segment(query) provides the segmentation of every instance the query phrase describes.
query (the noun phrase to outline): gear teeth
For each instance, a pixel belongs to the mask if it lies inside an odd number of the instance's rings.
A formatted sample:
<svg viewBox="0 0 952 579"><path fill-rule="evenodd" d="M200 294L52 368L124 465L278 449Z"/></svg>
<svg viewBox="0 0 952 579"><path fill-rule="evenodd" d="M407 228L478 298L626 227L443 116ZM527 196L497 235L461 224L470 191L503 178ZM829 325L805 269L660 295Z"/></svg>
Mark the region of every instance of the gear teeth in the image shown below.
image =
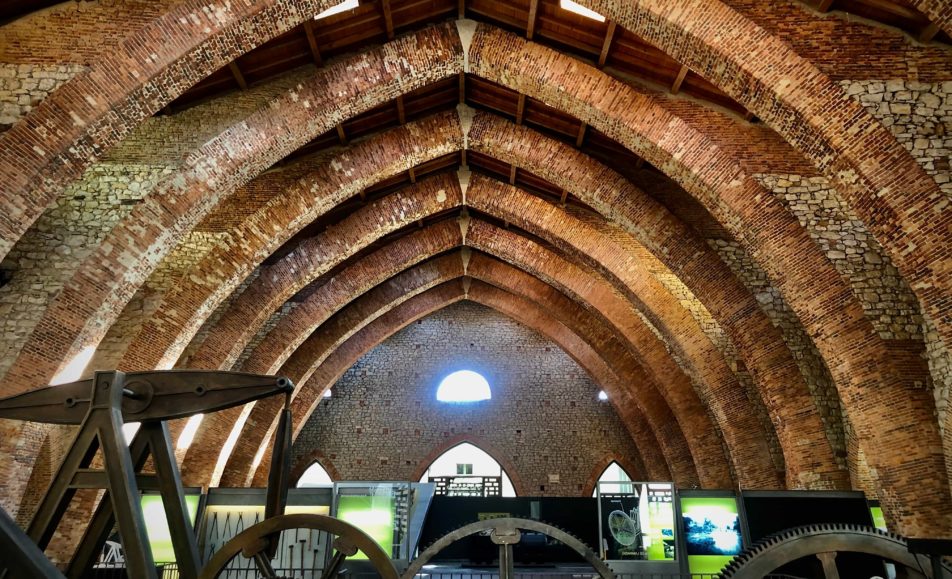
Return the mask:
<svg viewBox="0 0 952 579"><path fill-rule="evenodd" d="M746 567L760 557L776 548L782 548L783 544L804 537L834 533L857 535L861 537L874 538L889 542L896 543L904 551L908 550L905 538L899 535L862 525L847 523L822 523L802 526L784 530L766 537L756 542L736 556L728 563L716 577L720 579L739 579L745 576L744 572ZM942 564L945 569L952 571L952 567Z"/></svg>

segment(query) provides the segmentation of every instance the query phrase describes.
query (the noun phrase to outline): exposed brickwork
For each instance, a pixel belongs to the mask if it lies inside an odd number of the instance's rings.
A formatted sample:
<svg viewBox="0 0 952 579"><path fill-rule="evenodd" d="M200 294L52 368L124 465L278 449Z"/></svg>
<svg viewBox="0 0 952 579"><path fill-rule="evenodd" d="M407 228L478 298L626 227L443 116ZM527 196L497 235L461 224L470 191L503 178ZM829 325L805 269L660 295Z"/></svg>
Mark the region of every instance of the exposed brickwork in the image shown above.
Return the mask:
<svg viewBox="0 0 952 579"><path fill-rule="evenodd" d="M77 266L94 253L98 246L108 235L113 226L131 213L135 205L171 170L163 165L138 165L102 163L91 167L80 181L74 182L52 208L43 215L0 264L0 268L12 273L12 281L0 289L0 373L5 373L15 360L19 349L23 346L43 315L44 307L49 304L76 271Z"/></svg>
<svg viewBox="0 0 952 579"><path fill-rule="evenodd" d="M842 197L871 230L918 297L924 313L931 316L945 344L952 342L952 324L946 324L952 305L947 298L952 292L952 261L947 244L952 226L952 211L943 210L938 185L876 120L818 69L778 39L716 0L696 2L660 0L621 1L617 0L587 0L583 3L612 19L698 72L763 119L813 162L835 184ZM586 91L602 94L613 94L593 85L585 83ZM697 13L704 13L704 26L697 25ZM550 66L550 74L538 77L554 80L554 71ZM952 527L952 513L947 513L948 524ZM941 13L948 19L947 7ZM764 90L749 90L754 85Z"/></svg>
<svg viewBox="0 0 952 579"><path fill-rule="evenodd" d="M67 182L76 177L140 123L196 82L258 44L298 25L306 18L334 4L335 0L296 0L284 2L186 0L132 33L127 23L120 32L126 39L111 46L103 60L65 85L51 98L45 99L29 118L0 137L0 196L8 210L0 217L0 255L5 255L13 243L58 195Z"/></svg>
<svg viewBox="0 0 952 579"><path fill-rule="evenodd" d="M461 145L461 134L455 113L440 115L387 132L334 155L324 164L296 179L294 174L273 184L264 185L262 206L229 229L223 226L219 218L216 225L207 228L224 229L227 234L226 240L194 268L194 274L167 297L164 305L130 349L124 364L127 368L145 368L170 364L177 358L194 331L255 264L271 253L299 229L341 201L357 194L361 189L417 164L454 150ZM223 208L232 218L240 212ZM246 205L256 206L251 199Z"/></svg>
<svg viewBox="0 0 952 579"><path fill-rule="evenodd" d="M181 173L163 182L114 229L95 254L88 258L46 311L34 334L39 339L27 341L17 362L8 370L5 387L12 391L46 383L58 368L85 346L98 344L106 328L161 258L172 249L179 236L207 215L217 202L252 177L304 143L350 117L416 87L457 72L461 60L459 40L454 29L440 25L394 41L323 69L306 83L300 85L227 130L189 155ZM283 110L284 116L275 117L274 110Z"/></svg>
<svg viewBox="0 0 952 579"><path fill-rule="evenodd" d="M288 318L276 328L275 335L269 338L253 355L243 369L261 371L266 368L273 372L304 340L317 326L345 304L393 274L429 256L456 247L461 240L459 229L453 222L427 228L398 240L386 247L371 254L359 263L347 268L323 285L299 307L294 317ZM205 485L213 466L208 464L199 449L220 447L230 432L240 411L234 409L217 413L204 421L196 435L195 451L191 460L183 465L183 476ZM273 400L256 404L257 412L251 410L250 419L255 424L269 424L276 419L279 401ZM281 367L276 373L289 376L300 388L307 379L306 374L314 363L306 361L303 368L295 369L292 361ZM252 454L258 450L252 439L256 436L269 437L269 432L246 432L252 443ZM300 347L299 358L306 356L307 343Z"/></svg>
<svg viewBox="0 0 952 579"><path fill-rule="evenodd" d="M931 394L923 389L925 375L898 368L897 358L908 359L905 350L881 341L849 290L809 236L777 201L707 140L646 99L590 67L508 34L480 27L472 43L469 59L475 72L575 114L639 154L676 179L748 247L751 255L763 266L815 340L828 365L851 416L870 465L879 472L884 506L895 527L910 533L937 533L936 521L952 530L952 505ZM823 170L846 171L856 179L868 172L848 164L866 155L888 156L891 176L903 175L903 184L891 181L888 190L909 192L902 203L904 214L920 209L921 193L936 187L911 159L899 146L890 147L887 142L853 155L857 142ZM669 38L646 29L646 38L663 46L685 30L663 19L685 17L690 11L680 11L657 7L659 24L671 33ZM638 31L648 20L638 21L630 5L616 6L607 1L590 4ZM942 254L942 243L935 241L933 232L943 223L939 218L927 224L905 222L903 227L919 227L904 243L931 236L934 240L918 245ZM875 426L882 408L906 407L906 411L890 415L904 418L905 427L886 432ZM857 182L844 183L840 174L835 181L848 202L864 196ZM924 490L919 469L926 464L938 475L929 491ZM882 236L881 241L901 270L910 264L907 258L897 259L892 243ZM933 291L943 283L921 282L930 289L918 297L929 311ZM814 105L821 86L803 94L799 85L795 96ZM716 21L724 10L711 6L710 21ZM824 110L824 118L835 124L840 118ZM921 276L940 272L941 268L918 271ZM876 182L889 176L880 174L866 176ZM884 195L863 210L882 205ZM753 111L760 113L760 103L749 103ZM672 50L677 54L690 52L682 46ZM699 55L683 54L689 64ZM760 71L767 60L750 65ZM743 79L746 75L732 69L731 74ZM613 95L610 101L595 95ZM897 147L903 156L894 156ZM882 131L870 130L879 137Z"/></svg>
<svg viewBox="0 0 952 579"><path fill-rule="evenodd" d="M566 260L554 252L515 234L492 226L482 221L475 221L470 225L466 244L513 264L539 278L581 303L585 303L599 314L641 352L652 352L661 342L652 335L630 302L621 297L609 283ZM704 365L684 364L684 371L692 375L695 385L699 386L698 396L708 407L726 440L736 476L743 486L750 488L775 486L781 484L770 458L762 426L746 407L746 397L719 356L706 357ZM659 360L656 355L646 356L646 364ZM659 377L672 371L658 371Z"/></svg>
<svg viewBox="0 0 952 579"><path fill-rule="evenodd" d="M713 252L686 227L670 215L663 207L625 180L622 176L563 145L532 131L483 115L477 115L470 136L470 147L517 164L564 187L633 234L684 281L719 320L725 320L732 342L739 347L747 367L758 369L758 363L775 369L781 367L765 359L758 362L757 351L767 348L785 364L789 372L796 372L793 359L782 345L770 346L782 340L781 336L760 310L749 291L744 288ZM837 428L835 424L826 430L831 443L843 442L830 428ZM787 386L788 379L776 382ZM550 159L558 159L559 165L554 165Z"/></svg>
<svg viewBox="0 0 952 579"><path fill-rule="evenodd" d="M798 55L808 60L832 79L905 78L911 80L939 80L952 78L949 49L945 46L915 42L901 31L870 23L838 8L826 14L819 14L810 7L808 2L758 2L754 0L723 0L726 4L790 46ZM911 4L925 5L930 2L915 1Z"/></svg>
<svg viewBox="0 0 952 579"><path fill-rule="evenodd" d="M597 401L598 386L564 351L544 337L483 306L465 303L453 305L401 330L366 354L333 387L334 397L320 404L300 433L294 448L294 458L305 457L310 449L319 449L332 460L344 478L411 480L435 448L442 447L445 439L470 434L487 442L517 468L526 493L533 495L581 495L586 481L606 453L626 457L636 455L632 443L610 405ZM435 390L442 376L458 368L471 368L484 374L490 382L494 399L474 405L449 405L435 401ZM577 430L550 428L557 423L579 424ZM548 474L560 474L559 484L549 484Z"/></svg>

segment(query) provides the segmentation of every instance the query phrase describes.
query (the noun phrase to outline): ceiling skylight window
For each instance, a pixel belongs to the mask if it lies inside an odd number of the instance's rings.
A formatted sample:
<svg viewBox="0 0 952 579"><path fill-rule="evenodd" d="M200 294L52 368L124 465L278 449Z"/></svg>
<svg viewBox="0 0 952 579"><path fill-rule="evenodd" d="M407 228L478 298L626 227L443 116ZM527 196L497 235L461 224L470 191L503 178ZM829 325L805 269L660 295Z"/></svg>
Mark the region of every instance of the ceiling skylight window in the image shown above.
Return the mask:
<svg viewBox="0 0 952 579"><path fill-rule="evenodd" d="M437 401L457 403L464 402L476 402L491 399L491 391L488 383L482 375L469 370L460 370L449 375L440 383L437 393Z"/></svg>
<svg viewBox="0 0 952 579"><path fill-rule="evenodd" d="M560 6L561 8L588 18L596 20L600 22L605 22L606 18L602 15L571 0L560 0Z"/></svg>
<svg viewBox="0 0 952 579"><path fill-rule="evenodd" d="M350 10L352 10L358 7L358 0L345 0L345 1L337 5L327 9L315 16L314 19L318 20L337 14Z"/></svg>
<svg viewBox="0 0 952 579"><path fill-rule="evenodd" d="M598 394L598 400L603 401L607 401L608 399L607 393L603 390L600 390Z"/></svg>

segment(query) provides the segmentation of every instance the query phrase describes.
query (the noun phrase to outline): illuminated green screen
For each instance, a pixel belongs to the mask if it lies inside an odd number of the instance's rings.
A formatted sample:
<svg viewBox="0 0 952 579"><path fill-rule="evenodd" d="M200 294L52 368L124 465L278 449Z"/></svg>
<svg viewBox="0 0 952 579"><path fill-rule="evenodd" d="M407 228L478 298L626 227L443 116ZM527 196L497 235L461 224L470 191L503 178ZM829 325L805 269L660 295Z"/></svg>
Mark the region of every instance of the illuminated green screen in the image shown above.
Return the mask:
<svg viewBox="0 0 952 579"><path fill-rule="evenodd" d="M669 485L650 484L642 487L647 488L647 492L642 494L642 499L647 499L647 517L642 522L644 533L647 559L655 561L675 560L675 554L673 491Z"/></svg>
<svg viewBox="0 0 952 579"><path fill-rule="evenodd" d="M681 498L682 519L685 535L689 569L692 574L717 574L737 554L742 550L741 529L738 514L736 499L731 497L717 498L686 498Z"/></svg>
<svg viewBox="0 0 952 579"><path fill-rule="evenodd" d="M171 535L163 503L160 495L154 494L150 494L141 496L141 504L145 522L147 534L151 548L154 561L158 563L174 563L176 559L171 539ZM197 514L200 495L190 494L185 496L185 501L190 523L193 527Z"/></svg>
<svg viewBox="0 0 952 579"><path fill-rule="evenodd" d="M394 522L394 505L393 498L388 496L357 496L341 495L338 501L337 518L352 524L366 533L390 556L393 546ZM359 552L352 559L368 559L364 553Z"/></svg>
<svg viewBox="0 0 952 579"><path fill-rule="evenodd" d="M884 531L888 531L884 515L882 508L877 506L872 506L870 510L874 526L878 529Z"/></svg>

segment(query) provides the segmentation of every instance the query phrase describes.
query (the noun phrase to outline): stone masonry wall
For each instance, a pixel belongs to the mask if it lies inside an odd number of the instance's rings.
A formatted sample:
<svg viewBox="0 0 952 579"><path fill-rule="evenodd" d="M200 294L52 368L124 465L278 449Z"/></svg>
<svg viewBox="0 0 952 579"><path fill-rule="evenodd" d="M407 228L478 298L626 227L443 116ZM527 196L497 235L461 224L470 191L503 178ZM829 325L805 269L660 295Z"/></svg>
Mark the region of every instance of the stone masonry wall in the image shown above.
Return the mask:
<svg viewBox="0 0 952 579"><path fill-rule="evenodd" d="M292 465L319 449L345 480L407 480L425 466L425 458L451 438L469 434L486 443L503 455L497 459L511 462L518 478L533 495L577 496L592 473L608 455L627 459L636 452L632 441L609 403L597 401L598 388L584 371L559 348L535 332L483 306L464 302L447 308L405 328L367 354L332 387L333 397L322 402L304 427L294 446ZM435 394L441 378L458 369L472 369L486 376L492 390L492 400L466 405L437 403ZM551 474L559 474L559 483L549 482Z"/></svg>
<svg viewBox="0 0 952 579"><path fill-rule="evenodd" d="M841 87L884 124L897 139L937 182L946 198L937 200L937 208L952 211L952 94L952 82L927 83L895 79L882 81L840 81ZM921 332L925 339L926 354L932 376L938 414L942 418L949 410L950 392L952 388L952 354L940 340L933 323L926 315L920 319ZM939 419L940 429L947 421Z"/></svg>

